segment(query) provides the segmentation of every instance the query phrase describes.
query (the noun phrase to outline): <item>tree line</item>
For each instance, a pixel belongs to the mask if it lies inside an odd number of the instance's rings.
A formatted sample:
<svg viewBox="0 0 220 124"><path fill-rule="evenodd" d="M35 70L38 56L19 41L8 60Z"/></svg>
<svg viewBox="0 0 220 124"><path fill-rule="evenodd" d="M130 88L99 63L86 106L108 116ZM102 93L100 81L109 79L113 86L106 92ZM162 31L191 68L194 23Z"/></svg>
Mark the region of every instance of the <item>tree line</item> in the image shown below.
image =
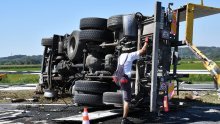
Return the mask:
<svg viewBox="0 0 220 124"><path fill-rule="evenodd" d="M43 55L34 55L30 56L24 55L16 55L12 56L4 57L0 58L0 65L26 65L37 64L41 64L42 56Z"/></svg>
<svg viewBox="0 0 220 124"><path fill-rule="evenodd" d="M37 64L41 64L42 58L44 56L40 55L34 55L30 56L24 55L13 55L15 56L1 57L0 60L0 65L28 65ZM198 49L202 51L209 59L216 60L220 60L220 47L198 47ZM196 57L188 47L180 47L179 50L179 55L183 60L186 59L197 59Z"/></svg>
<svg viewBox="0 0 220 124"><path fill-rule="evenodd" d="M220 60L220 47L198 47L198 49L210 59L215 60ZM188 47L183 47L179 49L179 54L182 59L197 59L197 58L193 53Z"/></svg>

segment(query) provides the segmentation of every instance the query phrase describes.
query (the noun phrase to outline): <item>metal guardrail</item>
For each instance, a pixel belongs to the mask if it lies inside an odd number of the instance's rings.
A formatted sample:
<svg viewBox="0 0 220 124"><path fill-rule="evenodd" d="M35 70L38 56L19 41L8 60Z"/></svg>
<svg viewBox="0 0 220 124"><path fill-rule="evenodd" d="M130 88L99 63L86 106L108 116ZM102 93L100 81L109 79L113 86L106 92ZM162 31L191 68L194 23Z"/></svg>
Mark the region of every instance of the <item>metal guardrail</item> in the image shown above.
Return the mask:
<svg viewBox="0 0 220 124"><path fill-rule="evenodd" d="M9 74L40 74L42 72L38 71L1 71L0 69L0 73Z"/></svg>
<svg viewBox="0 0 220 124"><path fill-rule="evenodd" d="M209 74L211 73L206 70L177 70L177 74ZM9 74L39 74L42 72L38 71L6 71L0 70L0 73ZM171 70L170 72L172 75L173 71L173 70Z"/></svg>
<svg viewBox="0 0 220 124"><path fill-rule="evenodd" d="M209 83L207 84L180 84L179 87L179 91L216 91L216 89L213 83ZM175 90L177 90L176 87Z"/></svg>

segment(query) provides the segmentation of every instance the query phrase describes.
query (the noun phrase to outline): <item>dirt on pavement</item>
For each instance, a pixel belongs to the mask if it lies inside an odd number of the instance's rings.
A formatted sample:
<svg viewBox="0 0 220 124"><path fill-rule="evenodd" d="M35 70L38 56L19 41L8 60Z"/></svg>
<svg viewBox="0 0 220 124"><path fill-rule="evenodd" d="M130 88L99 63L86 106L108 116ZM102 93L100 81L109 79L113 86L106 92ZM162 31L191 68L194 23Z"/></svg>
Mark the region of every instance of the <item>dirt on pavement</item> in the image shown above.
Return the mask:
<svg viewBox="0 0 220 124"><path fill-rule="evenodd" d="M156 115L150 113L148 108L135 113L129 113L129 119L133 121L133 122L137 124L150 123L204 123L202 122L209 123L219 123L218 117L220 116L220 109L219 107L220 101L216 92L210 91L189 91L185 92L180 92L179 96L175 95L171 102L173 104L170 108L170 112L166 113L162 111ZM40 105L34 106L23 105L17 107L16 109L22 111L18 116L12 118L10 117L2 120L5 121L9 121L15 123L19 122L26 123L52 123L50 124L57 123L53 119L57 118L66 117L78 114L82 114L83 106L74 106L72 103L72 96L63 96L58 99L46 99L41 95L37 94L33 91L0 91L0 100L1 104L11 103L11 99L30 99L34 97L38 97L40 99L36 103ZM120 116L112 118L101 120L91 122L94 123L105 124L120 123L121 119L122 119L121 114ZM101 108L89 108L89 112L95 111ZM20 102L20 104L27 103L33 103L33 101L27 101L23 102ZM74 122L68 122L64 121L63 123L76 123ZM63 104L61 105L52 105L53 104ZM52 104L50 106L43 104ZM9 110L5 110L6 112Z"/></svg>

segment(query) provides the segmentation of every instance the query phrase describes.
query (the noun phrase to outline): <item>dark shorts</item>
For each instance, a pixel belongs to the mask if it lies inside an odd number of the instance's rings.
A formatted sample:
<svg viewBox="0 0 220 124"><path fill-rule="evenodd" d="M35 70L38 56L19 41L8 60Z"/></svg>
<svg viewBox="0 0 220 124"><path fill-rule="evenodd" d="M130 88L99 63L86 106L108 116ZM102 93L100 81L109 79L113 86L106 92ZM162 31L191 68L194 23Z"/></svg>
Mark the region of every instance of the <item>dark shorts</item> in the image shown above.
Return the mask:
<svg viewBox="0 0 220 124"><path fill-rule="evenodd" d="M121 83L121 87L123 98L124 101L129 102L131 101L131 83L129 78L127 77L125 78L129 81L126 83Z"/></svg>

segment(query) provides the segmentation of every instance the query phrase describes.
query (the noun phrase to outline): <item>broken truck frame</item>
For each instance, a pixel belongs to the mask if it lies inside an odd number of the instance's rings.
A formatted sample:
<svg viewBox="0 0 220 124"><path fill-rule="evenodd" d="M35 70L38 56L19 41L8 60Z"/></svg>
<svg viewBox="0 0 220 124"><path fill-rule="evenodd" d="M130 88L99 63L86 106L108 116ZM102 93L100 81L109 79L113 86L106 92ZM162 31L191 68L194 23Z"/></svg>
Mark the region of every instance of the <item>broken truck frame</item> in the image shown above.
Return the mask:
<svg viewBox="0 0 220 124"><path fill-rule="evenodd" d="M193 44L193 27L194 19L212 15L220 13L220 8L217 8L200 5L190 3L178 9L172 11L172 21L170 29L173 34L176 43L174 43L173 60L173 67L174 65L172 78L175 79L179 78L176 72L177 68L178 56L178 46L184 45L188 45L188 46L193 53L202 61L204 66L211 74L217 87L220 83L220 69L217 64L213 61L209 59L197 48ZM152 65L151 86L150 110L151 112L155 112L157 110L156 106L157 100L157 88L158 80L157 82L158 76L158 55L160 36L161 35L158 35L163 33L159 33L161 29L160 28L161 22L164 23L161 20L161 4L162 3L158 2L156 4L154 17L153 28L154 28L152 32L150 32L154 34L153 36ZM179 41L179 23L183 21L186 21L186 27L185 38L183 41ZM177 87L179 87L178 80L176 80L177 82ZM151 26L144 25L144 27L149 27ZM171 45L173 41L171 39ZM149 31L148 34L150 34Z"/></svg>
<svg viewBox="0 0 220 124"><path fill-rule="evenodd" d="M111 79L113 73L112 69L115 69L115 64L117 67L117 57L121 54L122 48L128 43L135 46L130 48L138 48L131 50L135 51L140 48L146 37L152 40L148 46L147 55L141 59L136 63L136 73L132 79L132 84L135 77L134 89L135 97L139 95L143 98L139 100L146 105L150 100L150 111L155 113L158 109L158 101L163 99L161 97L169 95L169 86L174 79L177 83L177 92L178 94L179 78L188 77L188 75L184 75L177 74L177 65L179 60L178 51L179 46L187 45L195 51L193 52L203 57L202 58L209 71L214 72L215 79L219 79L219 71L213 71L218 66L214 66L208 63L209 59L196 49L197 48L192 46L193 20L197 18L219 13L220 13L220 9L216 8L193 4L188 4L178 9L174 10L170 9L172 4L169 4L167 10L161 5L161 2L156 2L155 7L154 16L144 16L139 13L126 15L114 16L110 19L110 26L113 22L116 26L121 26L120 30L116 29L110 30L112 27L104 26L104 28L98 26L96 21L91 21L95 18L86 18L82 19L81 31L75 31L70 35L66 34L65 36L55 35L51 38L42 39L42 45L45 46L44 57L42 62L42 66L40 88L45 88L44 95L50 98L56 96L57 92L55 94L54 89L63 92L75 85L75 91L80 92L74 96L74 101L83 104L82 102L91 102L93 97L100 101L93 101L99 105L104 103L104 93L115 90L107 87L110 84L114 84ZM179 23L186 20L186 36L184 40L179 40ZM125 36L120 37L120 33L124 33L124 29L130 33L127 34L136 38L133 45L133 39ZM89 37L88 33L92 33L92 36L102 36L106 33L109 38L103 37ZM87 26L82 20L87 20L87 25L90 20L92 25ZM173 66L173 73L170 73L171 63ZM130 17L125 20L125 28L124 25L124 17ZM102 66L99 66L107 64L107 68ZM98 18L99 21L107 20ZM114 37L113 33L119 35ZM122 22L119 24L115 23L116 22ZM113 51L110 47L114 47ZM162 95L158 94L162 91ZM91 101L87 100L90 98Z"/></svg>

